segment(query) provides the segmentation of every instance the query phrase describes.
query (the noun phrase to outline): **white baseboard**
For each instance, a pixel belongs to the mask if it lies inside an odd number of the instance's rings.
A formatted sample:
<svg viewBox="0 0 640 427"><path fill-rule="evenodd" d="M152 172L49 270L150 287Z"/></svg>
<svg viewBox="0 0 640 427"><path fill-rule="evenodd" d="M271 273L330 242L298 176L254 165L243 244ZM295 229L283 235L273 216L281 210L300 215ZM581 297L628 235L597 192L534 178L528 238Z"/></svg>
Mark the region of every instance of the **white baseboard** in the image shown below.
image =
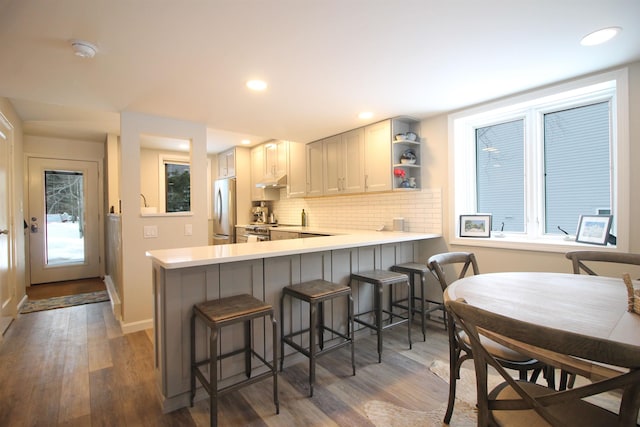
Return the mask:
<svg viewBox="0 0 640 427"><path fill-rule="evenodd" d="M144 320L135 322L125 323L121 321L120 322L121 329L123 334L126 334L145 330L153 328L153 319L148 319Z"/></svg>
<svg viewBox="0 0 640 427"><path fill-rule="evenodd" d="M117 321L120 321L122 317L122 306L120 298L116 290L115 285L109 275L105 275L104 280L110 300L112 308L113 313Z"/></svg>

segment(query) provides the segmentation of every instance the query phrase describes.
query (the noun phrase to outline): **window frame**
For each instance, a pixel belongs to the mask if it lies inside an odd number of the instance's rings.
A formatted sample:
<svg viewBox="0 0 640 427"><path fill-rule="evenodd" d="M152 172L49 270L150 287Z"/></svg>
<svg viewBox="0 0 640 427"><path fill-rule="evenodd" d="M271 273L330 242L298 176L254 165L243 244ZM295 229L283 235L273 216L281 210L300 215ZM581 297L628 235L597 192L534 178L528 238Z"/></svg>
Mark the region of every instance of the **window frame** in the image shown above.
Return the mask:
<svg viewBox="0 0 640 427"><path fill-rule="evenodd" d="M450 217L449 238L451 244L495 247L556 252L562 252L584 246L589 247L594 246L565 240L562 236L544 235L544 178L543 174L544 154L544 142L529 143L543 127L544 114L551 112L610 99L612 143L611 151L612 207L615 213L617 245L598 249L627 251L629 243L630 175L630 163L628 95L628 69L624 68L559 84L474 107L449 115L450 203ZM488 239L460 238L458 230L458 219L461 215L474 214L476 205L476 165L475 130L479 127L511 121L525 117L524 127L525 149L524 155L525 179L525 233L498 233ZM611 82L615 82L614 95L605 92L611 91Z"/></svg>
<svg viewBox="0 0 640 427"><path fill-rule="evenodd" d="M166 182L165 165L168 164L188 165L190 169L190 186L193 187L191 172L191 166L190 157L171 154L161 154L158 156L159 164L158 169L160 170L158 183L159 193L159 205L161 208L163 214L176 216L187 215L191 215L193 211L170 212L166 212ZM192 206L193 201L191 198L190 202L190 206Z"/></svg>

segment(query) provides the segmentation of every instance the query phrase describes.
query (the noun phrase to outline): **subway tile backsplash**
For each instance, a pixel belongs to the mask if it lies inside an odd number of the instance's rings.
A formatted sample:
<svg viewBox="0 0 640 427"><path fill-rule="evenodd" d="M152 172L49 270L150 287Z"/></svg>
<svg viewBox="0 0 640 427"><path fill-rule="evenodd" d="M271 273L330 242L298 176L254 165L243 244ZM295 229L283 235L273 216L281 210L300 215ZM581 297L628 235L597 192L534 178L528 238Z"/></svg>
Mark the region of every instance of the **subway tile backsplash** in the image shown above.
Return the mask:
<svg viewBox="0 0 640 427"><path fill-rule="evenodd" d="M404 218L404 231L442 234L442 202L440 189L425 189L418 191L363 194L300 199L302 198L286 199L286 189L281 189L281 200L270 202L271 209L280 224L295 225L301 225L301 211L305 208L308 226L319 227L341 228L374 230L383 225L386 230L393 230L393 219L399 217Z"/></svg>

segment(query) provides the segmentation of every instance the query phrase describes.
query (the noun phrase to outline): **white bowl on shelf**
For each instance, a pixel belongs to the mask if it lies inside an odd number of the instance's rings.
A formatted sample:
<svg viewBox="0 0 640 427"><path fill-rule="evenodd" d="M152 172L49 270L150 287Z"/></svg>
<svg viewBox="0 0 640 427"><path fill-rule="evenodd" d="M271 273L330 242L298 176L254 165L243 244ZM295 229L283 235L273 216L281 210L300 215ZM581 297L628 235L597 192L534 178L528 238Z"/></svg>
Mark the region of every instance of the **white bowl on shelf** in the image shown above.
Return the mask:
<svg viewBox="0 0 640 427"><path fill-rule="evenodd" d="M416 134L413 132L407 132L405 135L406 140L411 141L416 141L417 139L417 134Z"/></svg>
<svg viewBox="0 0 640 427"><path fill-rule="evenodd" d="M408 164L412 165L416 163L416 159L404 159L404 158L400 160L401 164Z"/></svg>

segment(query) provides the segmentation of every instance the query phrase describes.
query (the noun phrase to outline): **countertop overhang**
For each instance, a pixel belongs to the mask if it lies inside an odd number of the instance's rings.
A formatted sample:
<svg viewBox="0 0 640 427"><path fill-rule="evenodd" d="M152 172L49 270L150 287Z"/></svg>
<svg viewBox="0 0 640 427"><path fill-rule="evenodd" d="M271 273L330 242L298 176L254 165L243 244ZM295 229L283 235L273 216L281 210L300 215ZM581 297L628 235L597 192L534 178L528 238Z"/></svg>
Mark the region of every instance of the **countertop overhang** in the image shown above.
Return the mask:
<svg viewBox="0 0 640 427"><path fill-rule="evenodd" d="M442 237L438 234L405 232L334 229L324 229L301 227L278 227L283 230L324 234L333 234L328 236L248 243L217 245L155 250L147 251L146 255L151 258L154 263L166 269L175 269L275 257L367 246L432 239Z"/></svg>

